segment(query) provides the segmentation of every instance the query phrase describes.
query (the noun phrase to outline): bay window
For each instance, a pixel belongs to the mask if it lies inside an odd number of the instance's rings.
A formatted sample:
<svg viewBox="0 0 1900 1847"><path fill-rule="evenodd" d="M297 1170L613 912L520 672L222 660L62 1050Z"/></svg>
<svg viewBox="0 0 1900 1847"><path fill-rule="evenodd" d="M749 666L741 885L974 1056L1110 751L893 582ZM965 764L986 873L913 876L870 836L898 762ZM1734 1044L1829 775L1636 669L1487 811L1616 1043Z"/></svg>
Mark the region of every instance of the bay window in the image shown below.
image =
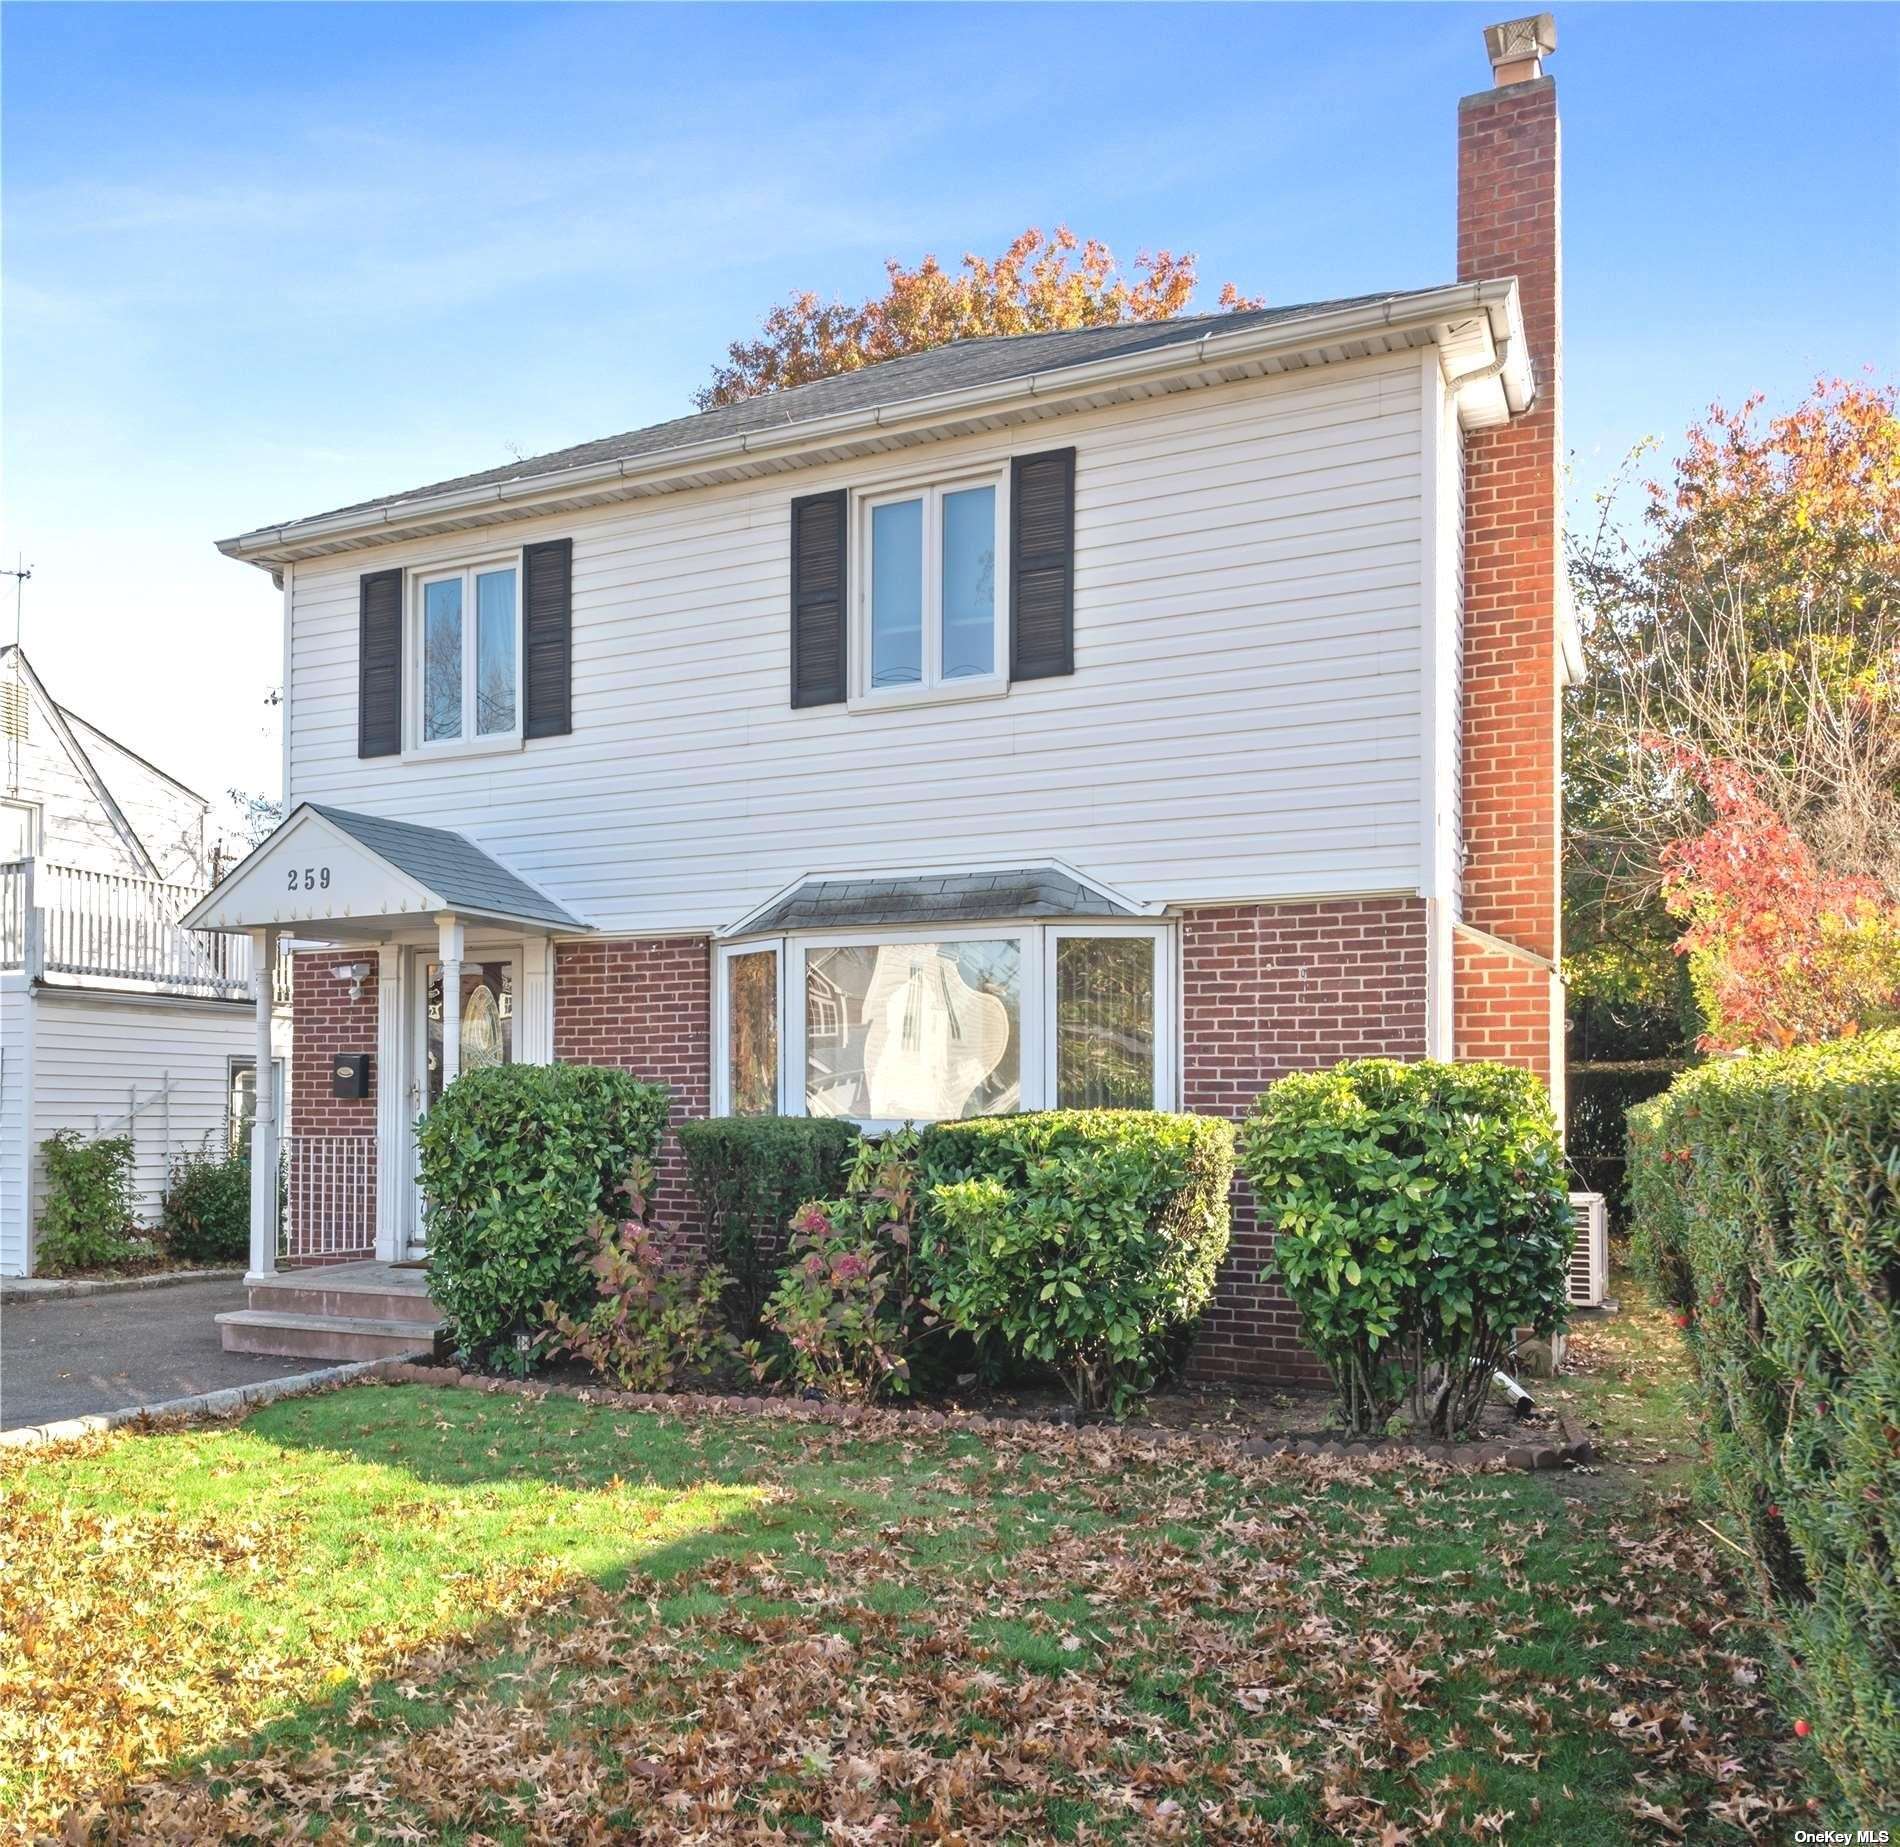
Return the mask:
<svg viewBox="0 0 1900 1847"><path fill-rule="evenodd" d="M1172 1030L1165 926L1010 924L928 931L793 936L723 948L718 995L717 1108L720 1113L829 1115L875 1126L977 1117L1042 1108L1167 1108L1173 1106Z"/></svg>

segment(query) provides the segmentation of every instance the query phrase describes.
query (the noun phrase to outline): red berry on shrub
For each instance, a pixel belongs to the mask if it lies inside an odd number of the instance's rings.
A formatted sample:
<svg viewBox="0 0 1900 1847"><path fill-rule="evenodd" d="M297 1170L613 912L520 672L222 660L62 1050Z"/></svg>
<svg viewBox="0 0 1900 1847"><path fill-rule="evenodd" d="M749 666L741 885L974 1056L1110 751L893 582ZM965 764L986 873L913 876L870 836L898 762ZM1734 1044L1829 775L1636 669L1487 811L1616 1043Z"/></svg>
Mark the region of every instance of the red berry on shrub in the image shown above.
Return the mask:
<svg viewBox="0 0 1900 1847"><path fill-rule="evenodd" d="M1810 1735L1811 1728L1809 1722L1805 1719L1800 1719L1795 1722L1794 1731L1797 1737L1805 1738Z"/></svg>

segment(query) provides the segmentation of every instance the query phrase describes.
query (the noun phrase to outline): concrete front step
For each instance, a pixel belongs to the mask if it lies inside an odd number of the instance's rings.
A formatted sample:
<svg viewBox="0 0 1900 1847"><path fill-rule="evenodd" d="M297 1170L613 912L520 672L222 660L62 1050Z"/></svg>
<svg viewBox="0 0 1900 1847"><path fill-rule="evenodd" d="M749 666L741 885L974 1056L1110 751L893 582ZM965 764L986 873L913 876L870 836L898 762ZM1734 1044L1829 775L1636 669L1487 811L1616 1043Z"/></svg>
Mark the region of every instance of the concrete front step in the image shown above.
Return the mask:
<svg viewBox="0 0 1900 1847"><path fill-rule="evenodd" d="M438 1327L409 1319L316 1314L274 1309L249 1308L219 1314L215 1317L225 1351L343 1361L394 1357L417 1352L434 1353Z"/></svg>
<svg viewBox="0 0 1900 1847"><path fill-rule="evenodd" d="M252 1309L319 1317L390 1320L415 1323L426 1331L439 1323L439 1312L424 1290L378 1288L354 1281L337 1287L324 1279L321 1269L305 1272L288 1272L268 1283L251 1284L247 1291L248 1306Z"/></svg>

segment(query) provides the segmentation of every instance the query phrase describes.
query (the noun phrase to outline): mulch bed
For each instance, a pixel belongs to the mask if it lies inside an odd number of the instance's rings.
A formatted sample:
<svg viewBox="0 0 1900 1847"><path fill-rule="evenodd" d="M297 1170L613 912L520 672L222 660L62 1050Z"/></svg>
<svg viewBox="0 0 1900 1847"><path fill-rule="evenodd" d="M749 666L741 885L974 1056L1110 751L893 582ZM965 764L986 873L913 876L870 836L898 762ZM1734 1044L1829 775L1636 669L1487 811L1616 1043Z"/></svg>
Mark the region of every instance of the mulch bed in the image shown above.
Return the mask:
<svg viewBox="0 0 1900 1847"><path fill-rule="evenodd" d="M1140 1421L1085 1423L1083 1434L1134 1443L1192 1445L1207 1453L1262 1457L1280 1454L1389 1457L1476 1469L1536 1471L1590 1463L1595 1453L1588 1435L1560 1414L1540 1413L1521 1421L1491 1406L1476 1438L1455 1444L1408 1439L1352 1441L1329 1429L1330 1401L1324 1394L1294 1391L1270 1393L1209 1392L1180 1387L1151 1396ZM655 1393L622 1391L594 1382L502 1378L445 1366L393 1362L380 1370L386 1380L532 1397L568 1397L579 1402L676 1415L739 1415L860 1427L868 1434L900 1436L922 1430L992 1431L1027 1425L1074 1424L1066 1407L1025 1394L984 1394L982 1408L909 1406L879 1407L710 1391Z"/></svg>

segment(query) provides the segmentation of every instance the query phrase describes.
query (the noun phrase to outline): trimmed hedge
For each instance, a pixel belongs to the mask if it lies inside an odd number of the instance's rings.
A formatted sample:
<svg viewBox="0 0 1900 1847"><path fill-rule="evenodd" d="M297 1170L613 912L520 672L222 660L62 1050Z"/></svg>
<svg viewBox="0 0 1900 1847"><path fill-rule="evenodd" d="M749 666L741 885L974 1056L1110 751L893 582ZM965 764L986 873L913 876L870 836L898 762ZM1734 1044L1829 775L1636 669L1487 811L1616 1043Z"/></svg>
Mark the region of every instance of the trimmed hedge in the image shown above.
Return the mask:
<svg viewBox="0 0 1900 1847"><path fill-rule="evenodd" d="M1636 1259L1687 1323L1715 1488L1749 1543L1760 1601L1805 1698L1814 1741L1863 1824L1890 1823L1900 1794L1900 1271L1900 1031L1861 1039L1722 1060L1696 1069L1629 1116Z"/></svg>
<svg viewBox="0 0 1900 1847"><path fill-rule="evenodd" d="M921 1253L937 1309L951 1325L979 1339L998 1339L1017 1358L1056 1366L1084 1410L1119 1409L1164 1373L1171 1348L1210 1302L1229 1236L1228 1196L1233 1172L1233 1126L1219 1119L1144 1111L1053 1111L939 1124L922 1134L922 1173L926 1200Z"/></svg>
<svg viewBox="0 0 1900 1847"><path fill-rule="evenodd" d="M640 1163L654 1161L666 1123L669 1091L619 1069L509 1064L485 1067L457 1077L418 1129L419 1179L427 1213L431 1294L454 1326L461 1350L477 1362L501 1359L525 1371L547 1320L545 1305L576 1315L591 1302L591 1281L579 1242L594 1215L623 1216L623 1188Z"/></svg>
<svg viewBox="0 0 1900 1847"><path fill-rule="evenodd" d="M1457 1436L1475 1423L1518 1327L1546 1335L1563 1324L1572 1226L1561 1144L1547 1094L1532 1074L1503 1064L1365 1059L1283 1078L1262 1095L1241 1133L1242 1160L1263 1218L1275 1226L1274 1260L1310 1343L1329 1367L1349 1430L1377 1437L1408 1400L1412 1425L1437 1436Z"/></svg>
<svg viewBox="0 0 1900 1847"><path fill-rule="evenodd" d="M853 1123L837 1118L758 1116L690 1120L679 1125L677 1134L684 1155L689 1185L701 1213L710 1254L732 1277L727 1307L736 1331L743 1336L753 1331L787 1250L787 1223L802 1204L839 1194L859 1135Z"/></svg>

